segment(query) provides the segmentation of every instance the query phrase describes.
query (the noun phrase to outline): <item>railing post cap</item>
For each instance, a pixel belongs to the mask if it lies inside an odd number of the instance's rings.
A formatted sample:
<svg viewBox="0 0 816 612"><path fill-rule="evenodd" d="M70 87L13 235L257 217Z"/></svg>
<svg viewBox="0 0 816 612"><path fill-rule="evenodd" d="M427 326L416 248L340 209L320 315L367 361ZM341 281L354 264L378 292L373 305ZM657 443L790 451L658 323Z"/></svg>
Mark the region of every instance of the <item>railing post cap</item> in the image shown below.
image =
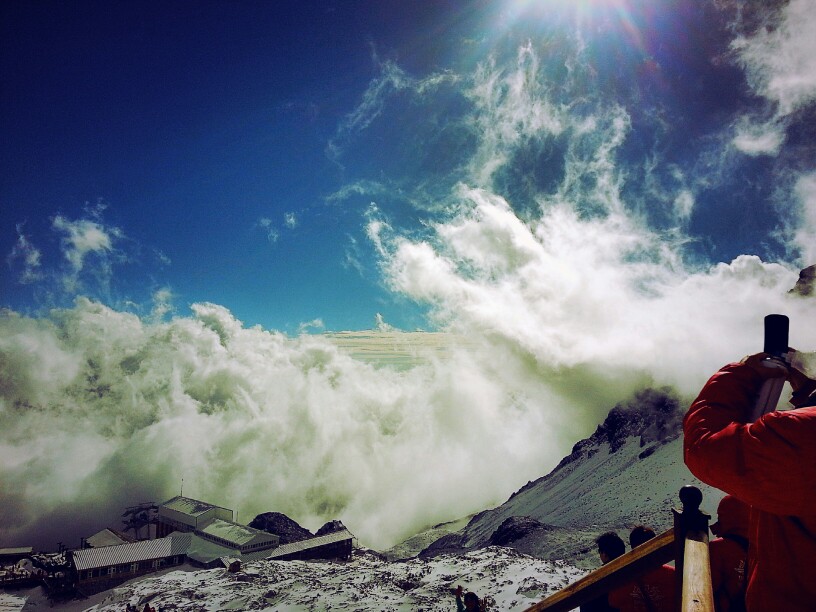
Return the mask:
<svg viewBox="0 0 816 612"><path fill-rule="evenodd" d="M703 498L702 492L696 487L692 485L687 485L680 488L679 495L682 505L683 503L683 512L693 512L698 510Z"/></svg>

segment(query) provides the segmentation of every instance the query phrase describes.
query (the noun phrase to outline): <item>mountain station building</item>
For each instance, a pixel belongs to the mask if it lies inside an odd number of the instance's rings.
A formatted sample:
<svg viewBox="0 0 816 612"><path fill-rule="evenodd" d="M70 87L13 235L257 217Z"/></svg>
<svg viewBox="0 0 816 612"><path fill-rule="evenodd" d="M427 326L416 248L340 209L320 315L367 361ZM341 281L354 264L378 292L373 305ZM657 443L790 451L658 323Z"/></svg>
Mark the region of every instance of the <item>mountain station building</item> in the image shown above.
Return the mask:
<svg viewBox="0 0 816 612"><path fill-rule="evenodd" d="M228 567L238 561L313 559L345 559L351 556L354 536L345 529L281 546L279 536L233 522L233 510L178 495L158 506L157 539L107 546L102 542L116 542L111 538L92 536L94 548L86 548L69 553L76 588L88 596L138 576L181 564L186 561L200 567Z"/></svg>

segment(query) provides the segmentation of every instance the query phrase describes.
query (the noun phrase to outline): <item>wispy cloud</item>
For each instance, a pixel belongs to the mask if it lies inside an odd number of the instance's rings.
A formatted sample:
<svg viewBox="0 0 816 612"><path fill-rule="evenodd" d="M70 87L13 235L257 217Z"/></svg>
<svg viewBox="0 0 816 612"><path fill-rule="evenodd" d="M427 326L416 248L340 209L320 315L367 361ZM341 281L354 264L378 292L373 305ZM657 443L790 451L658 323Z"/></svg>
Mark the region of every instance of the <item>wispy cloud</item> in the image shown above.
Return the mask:
<svg viewBox="0 0 816 612"><path fill-rule="evenodd" d="M816 15L810 0L793 0L783 5L779 13L769 13L766 21L753 34L735 39L732 45L744 66L751 85L755 91L776 104L778 116L786 116L816 100Z"/></svg>
<svg viewBox="0 0 816 612"><path fill-rule="evenodd" d="M784 126L777 121L761 123L753 123L743 116L735 127L735 135L733 139L733 146L741 152L751 156L770 155L774 156L778 154L784 141Z"/></svg>
<svg viewBox="0 0 816 612"><path fill-rule="evenodd" d="M300 323L298 327L298 334L305 334L311 331L319 331L325 329L325 325L322 319L318 318L309 321Z"/></svg>
<svg viewBox="0 0 816 612"><path fill-rule="evenodd" d="M52 220L52 228L62 235L61 242L63 258L68 262L68 271L62 280L67 291L72 292L77 290L80 276L84 269L88 258L92 256L96 257L96 264L93 269L98 281L104 284L108 282L112 273L112 262L110 257L114 252L114 244L116 240L121 239L124 235L121 230L115 227L107 227L97 220L85 219L71 220L61 215L57 215Z"/></svg>
<svg viewBox="0 0 816 612"><path fill-rule="evenodd" d="M153 305L150 316L150 320L154 322L159 322L163 320L169 315L173 314L176 310L173 304L174 295L172 291L168 286L154 291L152 298Z"/></svg>
<svg viewBox="0 0 816 612"><path fill-rule="evenodd" d="M270 218L264 217L258 220L257 224L265 233L266 237L269 242L273 244L277 242L280 236L279 232L274 226L274 222Z"/></svg>
<svg viewBox="0 0 816 612"><path fill-rule="evenodd" d="M798 201L796 221L793 225L793 243L798 248L801 261L808 265L812 265L816 260L816 172L800 176L796 184L795 191Z"/></svg>
<svg viewBox="0 0 816 612"><path fill-rule="evenodd" d="M736 38L732 44L753 90L772 104L772 117L768 119L753 118L745 120L737 126L734 146L749 155L776 154L785 137L788 116L816 101L816 13L810 0L792 0L777 11L770 9L763 14L764 20L754 32Z"/></svg>
<svg viewBox="0 0 816 612"><path fill-rule="evenodd" d="M30 240L23 232L23 224L18 224L16 227L18 237L15 244L7 258L7 263L14 268L19 261L22 266L18 278L20 283L29 284L37 281L42 278L41 264L41 251L33 245Z"/></svg>
<svg viewBox="0 0 816 612"><path fill-rule="evenodd" d="M271 217L262 217L256 222L256 226L264 232L269 243L274 244L281 238L281 231L284 230L290 231L295 229L298 225L298 216L293 212L284 212L283 219L280 228Z"/></svg>
<svg viewBox="0 0 816 612"><path fill-rule="evenodd" d="M566 109L551 99L548 90L550 85L540 78L540 58L529 41L518 49L515 65L509 67L498 63L493 56L479 66L467 90L467 95L474 104L474 111L469 120L475 133L480 135L478 148L470 163L470 178L476 186L489 187L494 174L510 161L512 151L522 142L530 138L560 134L568 125L569 119Z"/></svg>
<svg viewBox="0 0 816 612"><path fill-rule="evenodd" d="M423 78L415 78L408 74L398 65L390 60L378 64L379 73L369 84L356 107L343 120L339 125L334 136L327 144L326 151L329 157L339 164L347 141L352 136L367 129L382 113L388 101L396 94L406 91L417 97L422 97L432 92L444 84L458 81L458 76L453 73L435 73Z"/></svg>

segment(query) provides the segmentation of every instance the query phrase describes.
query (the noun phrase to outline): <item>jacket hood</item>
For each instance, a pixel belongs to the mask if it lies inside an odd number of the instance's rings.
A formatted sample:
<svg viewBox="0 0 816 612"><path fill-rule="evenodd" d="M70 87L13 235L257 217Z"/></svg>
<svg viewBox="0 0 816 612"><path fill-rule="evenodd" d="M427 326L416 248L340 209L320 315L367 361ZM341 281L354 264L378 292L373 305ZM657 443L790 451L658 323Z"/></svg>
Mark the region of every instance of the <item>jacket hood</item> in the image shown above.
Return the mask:
<svg viewBox="0 0 816 612"><path fill-rule="evenodd" d="M712 531L717 533L719 536L728 535L734 535L747 539L749 522L750 506L735 497L727 494L719 503L717 512L718 516L718 520L711 525Z"/></svg>

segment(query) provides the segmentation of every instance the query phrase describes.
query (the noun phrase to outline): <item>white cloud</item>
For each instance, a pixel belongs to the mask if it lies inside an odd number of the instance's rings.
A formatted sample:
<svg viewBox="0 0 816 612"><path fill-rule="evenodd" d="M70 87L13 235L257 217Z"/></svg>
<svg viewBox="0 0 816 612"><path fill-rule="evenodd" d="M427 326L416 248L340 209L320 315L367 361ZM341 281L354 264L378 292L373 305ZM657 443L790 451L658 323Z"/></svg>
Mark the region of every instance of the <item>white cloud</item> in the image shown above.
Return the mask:
<svg viewBox="0 0 816 612"><path fill-rule="evenodd" d="M280 231L276 226L274 221L268 217L260 217L256 223L256 226L261 228L264 232L268 241L273 244L277 242L280 238ZM283 216L283 225L286 229L291 230L297 226L298 222L297 216L292 212L286 212Z"/></svg>
<svg viewBox="0 0 816 612"><path fill-rule="evenodd" d="M69 270L62 280L67 291L75 291L78 287L79 277L83 270L87 258L91 255L97 256L98 264L93 270L101 282L106 283L111 274L111 264L107 256L113 253L115 240L124 237L120 229L113 227L106 227L100 222L84 219L72 221L58 214L52 221L52 228L63 235L61 242L63 255L69 265ZM99 213L104 208L98 208Z"/></svg>
<svg viewBox="0 0 816 612"><path fill-rule="evenodd" d="M798 199L798 219L793 231L793 241L800 253L801 260L806 265L813 265L816 261L816 173L811 173L800 177L796 185L795 192Z"/></svg>
<svg viewBox="0 0 816 612"><path fill-rule="evenodd" d="M694 209L695 200L692 191L685 189L680 191L674 201L675 216L681 221L686 222L689 220Z"/></svg>
<svg viewBox="0 0 816 612"><path fill-rule="evenodd" d="M511 70L507 70L492 58L480 65L466 94L475 106L475 111L470 119L475 133L479 134L480 145L470 164L470 177L477 186L489 186L494 174L510 160L509 154L519 143L533 136L558 135L568 127L569 119L566 109L550 101L546 85L540 79L540 61L530 42L519 48L515 66Z"/></svg>
<svg viewBox="0 0 816 612"><path fill-rule="evenodd" d="M152 296L153 306L150 319L155 322L159 322L175 312L175 309L172 302L174 297L172 290L168 286L155 291Z"/></svg>
<svg viewBox="0 0 816 612"><path fill-rule="evenodd" d="M723 363L758 349L761 342L761 323L763 315L774 311L789 313L802 343L816 345L816 331L805 323L816 316L816 304L793 299L786 294L796 281L796 271L749 256L696 273L685 270L670 243L621 215L585 220L567 205L549 209L533 223L522 222L500 197L478 190L464 193L471 205L459 218L437 225L435 240L413 241L398 237L383 241L388 277L394 289L413 299L433 305L437 321L468 337L493 337L526 354L544 369L587 367L602 373L605 368L634 383L637 371L647 378L679 387L684 393L692 393L706 375Z"/></svg>
<svg viewBox="0 0 816 612"><path fill-rule="evenodd" d="M764 26L755 34L749 37L740 37L732 43L746 69L750 84L756 92L777 104L777 116L785 116L816 101L816 13L810 0L792 0L781 8L781 14L774 16L775 22Z"/></svg>
<svg viewBox="0 0 816 612"><path fill-rule="evenodd" d="M53 220L52 225L55 229L66 234L63 239L64 255L74 270L78 271L82 270L84 258L90 253L111 251L112 245L111 235L101 224L87 220L70 221L61 216L56 216Z"/></svg>
<svg viewBox="0 0 816 612"><path fill-rule="evenodd" d="M750 156L771 155L778 155L785 138L784 126L777 122L759 123L752 123L747 120L743 120L737 125L732 143L736 149Z"/></svg>
<svg viewBox="0 0 816 612"><path fill-rule="evenodd" d="M303 334L308 333L312 330L321 330L325 329L325 325L322 319L316 318L311 321L300 323L298 327L298 334Z"/></svg>
<svg viewBox="0 0 816 612"><path fill-rule="evenodd" d="M362 180L343 185L340 189L326 197L326 203L339 203L355 195L381 195L389 192L386 185L376 181Z"/></svg>
<svg viewBox="0 0 816 612"><path fill-rule="evenodd" d="M816 13L810 0L792 0L776 12L772 10L767 12L764 22L754 34L737 37L731 45L744 69L750 86L759 95L773 103L773 118L744 117L737 126L733 144L739 151L752 156L778 154L784 141L788 116L816 102Z"/></svg>
<svg viewBox="0 0 816 612"><path fill-rule="evenodd" d="M347 242L344 251L344 258L342 262L343 267L347 269L354 269L360 276L364 276L365 269L361 261L362 257L361 250L357 239L352 236L347 236Z"/></svg>
<svg viewBox="0 0 816 612"><path fill-rule="evenodd" d="M257 224L265 231L266 237L269 242L274 244L279 238L279 233L275 227L273 221L269 218L263 217L258 220Z"/></svg>
<svg viewBox="0 0 816 612"><path fill-rule="evenodd" d="M42 278L41 265L41 253L39 249L34 246L26 235L22 233L22 224L18 224L16 228L18 236L17 240L11 252L7 258L7 262L12 265L19 261L22 263L22 269L19 275L19 281L24 284L32 283Z"/></svg>

